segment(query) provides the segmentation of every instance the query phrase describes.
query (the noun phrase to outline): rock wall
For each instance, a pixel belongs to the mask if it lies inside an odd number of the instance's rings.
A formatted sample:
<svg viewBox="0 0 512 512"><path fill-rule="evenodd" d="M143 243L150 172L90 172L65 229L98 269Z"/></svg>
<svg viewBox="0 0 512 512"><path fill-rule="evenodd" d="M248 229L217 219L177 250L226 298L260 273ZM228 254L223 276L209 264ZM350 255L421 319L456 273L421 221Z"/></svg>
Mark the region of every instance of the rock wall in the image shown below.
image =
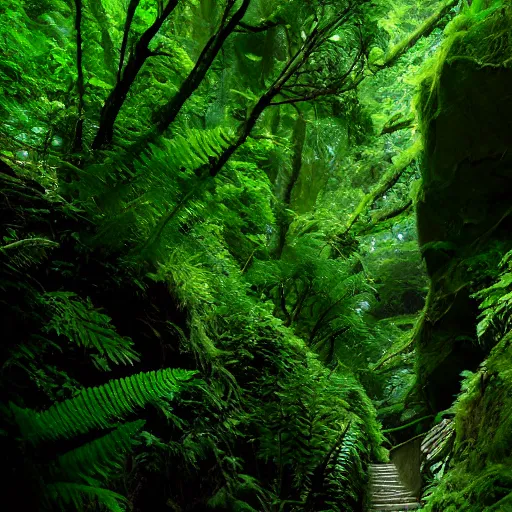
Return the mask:
<svg viewBox="0 0 512 512"><path fill-rule="evenodd" d="M437 447L433 450L428 469L435 486L427 494L432 493L426 500L425 512L506 512L512 510L512 371L510 363L512 359L512 332L509 332L491 352L482 369L466 377L464 384L465 390L459 398L455 406L455 440L451 449L452 437L448 428L441 436Z"/></svg>
<svg viewBox="0 0 512 512"><path fill-rule="evenodd" d="M430 411L438 412L449 407L460 389L460 371L475 369L488 353L492 345L476 338L477 302L470 296L494 277L498 261L510 247L512 228L512 99L511 21L510 9L499 8L486 16L470 14L458 16L450 28L447 40L427 79L423 82L418 105L425 149L422 173L422 186L416 202L419 241L431 282L423 323L417 334L418 367L418 391Z"/></svg>

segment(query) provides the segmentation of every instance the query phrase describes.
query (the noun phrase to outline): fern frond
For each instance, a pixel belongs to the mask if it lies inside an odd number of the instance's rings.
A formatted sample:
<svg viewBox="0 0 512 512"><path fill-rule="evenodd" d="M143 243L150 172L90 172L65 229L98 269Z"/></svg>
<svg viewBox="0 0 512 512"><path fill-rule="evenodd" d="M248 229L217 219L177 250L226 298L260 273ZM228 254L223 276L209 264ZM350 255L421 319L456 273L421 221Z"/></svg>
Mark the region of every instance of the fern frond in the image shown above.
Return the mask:
<svg viewBox="0 0 512 512"><path fill-rule="evenodd" d="M61 482L57 482L46 486L46 490L49 501L57 503L61 505L61 509L65 509L62 505L67 506L73 506L77 510L82 510L84 498L95 500L111 512L123 512L126 510L125 505L127 502L126 498L119 494L104 488L75 483Z"/></svg>
<svg viewBox="0 0 512 512"><path fill-rule="evenodd" d="M52 465L50 471L58 478L76 481L84 480L84 483L92 484L94 478L100 477L101 481L105 481L114 471L120 469L120 463L126 453L134 443L133 437L145 424L144 419L124 424L102 437L61 455Z"/></svg>
<svg viewBox="0 0 512 512"><path fill-rule="evenodd" d="M87 349L94 349L99 353L100 357L105 358L116 364L133 364L133 361L139 361L138 354L133 348L133 343L131 339L121 336L115 331L110 322L111 318L94 308L89 298L84 302L75 294L71 292L49 292L40 296L39 302L51 310L52 316L45 328L45 332L53 331L68 338L72 342ZM102 369L109 369L104 363ZM99 365L96 359L95 364Z"/></svg>
<svg viewBox="0 0 512 512"><path fill-rule="evenodd" d="M0 253L8 257L8 263L13 266L21 269L36 265L48 257L47 250L59 247L58 243L48 239L39 237L34 237L32 238L18 240L0 247Z"/></svg>
<svg viewBox="0 0 512 512"><path fill-rule="evenodd" d="M96 203L107 205L101 213L102 223L97 240L108 240L111 246L112 241L123 244L127 239L138 242L144 241L161 230L159 226L166 226L171 218L175 218L181 223L191 218L202 217L204 206L202 202L194 201L194 196L204 184L204 177L208 172L211 160L215 160L232 143L233 135L226 129L217 128L209 130L188 129L171 140L160 140L158 145L150 145L149 149L134 161L131 154L120 157L113 155L113 164L109 166L91 165L87 170L88 175L97 177L99 173L109 173L102 178L107 182L124 182L116 188L115 196L110 190L104 198L104 187L98 189L100 196ZM96 186L96 181L89 184L93 194Z"/></svg>
<svg viewBox="0 0 512 512"><path fill-rule="evenodd" d="M21 408L13 404L11 406L24 437L35 443L43 439L54 440L60 438L69 438L75 435L85 433L94 428L108 428L114 426L116 422L139 407L143 407L147 404L160 398L170 398L174 393L178 393L197 372L179 369L165 369L163 370L147 372L116 380L112 380L101 386L97 387L84 389L75 397L53 405L45 411L41 412Z"/></svg>

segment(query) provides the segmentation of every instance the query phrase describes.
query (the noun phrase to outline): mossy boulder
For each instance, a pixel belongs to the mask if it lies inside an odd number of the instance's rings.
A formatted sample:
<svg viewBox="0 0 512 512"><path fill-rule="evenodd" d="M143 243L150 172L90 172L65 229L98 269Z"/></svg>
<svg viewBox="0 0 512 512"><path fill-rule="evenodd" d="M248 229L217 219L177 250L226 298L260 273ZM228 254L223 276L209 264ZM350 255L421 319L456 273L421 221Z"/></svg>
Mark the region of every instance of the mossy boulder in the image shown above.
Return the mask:
<svg viewBox="0 0 512 512"><path fill-rule="evenodd" d="M419 241L431 282L423 323L417 334L418 365L417 369L419 388L429 408L435 411L446 409L459 389L459 375L462 370L476 368L489 351L476 340L477 305L471 295L491 279L500 258L510 247L512 227L512 67L511 10L499 7L485 15L465 16L465 22L453 25L438 59L432 65L429 75L422 83L418 106L424 141L424 157L422 169L422 186L416 201Z"/></svg>

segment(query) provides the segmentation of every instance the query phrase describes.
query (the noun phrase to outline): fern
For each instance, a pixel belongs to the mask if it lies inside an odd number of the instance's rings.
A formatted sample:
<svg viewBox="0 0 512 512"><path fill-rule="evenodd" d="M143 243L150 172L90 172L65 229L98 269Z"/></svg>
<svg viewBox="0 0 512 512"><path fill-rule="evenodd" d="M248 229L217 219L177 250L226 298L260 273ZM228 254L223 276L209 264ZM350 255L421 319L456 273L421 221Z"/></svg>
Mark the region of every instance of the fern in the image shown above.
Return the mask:
<svg viewBox="0 0 512 512"><path fill-rule="evenodd" d="M58 248L59 244L49 239L37 237L33 237L27 239L17 240L7 244L0 246L0 254L6 254L9 258L9 264L19 268L24 268L39 264L42 261L48 257L47 253L48 249Z"/></svg>
<svg viewBox="0 0 512 512"><path fill-rule="evenodd" d="M497 282L491 286L481 290L471 296L482 301L479 307L482 311L479 317L480 320L477 326L477 334L479 339L483 338L487 331L493 330L497 340L512 326L511 316L512 306L512 251L509 251L502 259L499 265L502 271Z"/></svg>
<svg viewBox="0 0 512 512"><path fill-rule="evenodd" d="M122 244L127 240L133 243L145 245L146 242L159 240L167 225L176 218L182 225L189 219L200 219L204 213L204 203L197 198L204 186L211 161L216 160L229 145L233 138L232 134L224 129L218 128L210 130L187 130L171 140L161 140L158 145L153 145L136 159L129 152L121 157L113 155L110 165L92 165L88 167L81 186L88 189L88 196L100 193L98 200L92 206L100 216L101 224L98 239ZM116 183L116 188L105 193L105 183ZM109 206L97 212L97 204Z"/></svg>
<svg viewBox="0 0 512 512"><path fill-rule="evenodd" d="M84 484L65 482L56 482L46 486L47 495L50 502L59 503L61 510L65 509L62 505L67 507L72 506L77 510L82 510L84 499L96 500L108 510L112 512L123 512L126 510L124 506L127 502L126 498L115 492L103 488L90 486Z"/></svg>
<svg viewBox="0 0 512 512"><path fill-rule="evenodd" d="M80 480L89 485L94 485L103 480L107 480L114 470L120 470L120 463L126 452L130 450L134 442L133 437L145 424L145 420L138 420L120 426L115 430L95 440L66 453L57 458L50 468L50 472L54 475L56 479L62 478L69 481ZM97 477L101 480L96 481Z"/></svg>
<svg viewBox="0 0 512 512"><path fill-rule="evenodd" d="M83 302L76 294L69 292L49 292L40 296L39 301L43 306L48 308L52 313L50 320L44 328L44 332L48 333L53 331L68 338L71 342L88 349L94 349L99 353L99 357L93 357L95 364L103 369L109 369L105 358L116 364L133 364L133 361L139 361L137 353L133 348L133 342L128 338L120 336L113 328L110 323L110 318L93 307L90 298Z"/></svg>
<svg viewBox="0 0 512 512"><path fill-rule="evenodd" d="M45 439L54 440L61 438L69 438L78 434L83 434L94 428L108 428L114 426L115 422L132 412L138 407L143 407L148 403L162 397L169 397L181 390L184 384L192 378L196 372L178 369L165 369L145 373L141 373L118 380L112 380L101 386L82 390L78 396L52 406L47 410L39 413L29 409L23 409L13 404L11 406L24 437L35 443Z"/></svg>

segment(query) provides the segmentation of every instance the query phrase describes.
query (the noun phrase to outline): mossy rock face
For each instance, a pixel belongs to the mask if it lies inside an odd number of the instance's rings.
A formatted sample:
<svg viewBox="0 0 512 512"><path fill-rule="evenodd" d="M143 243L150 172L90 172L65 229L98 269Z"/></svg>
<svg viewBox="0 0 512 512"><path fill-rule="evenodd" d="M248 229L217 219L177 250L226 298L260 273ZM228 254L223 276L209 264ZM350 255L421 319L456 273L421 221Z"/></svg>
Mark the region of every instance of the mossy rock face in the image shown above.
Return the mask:
<svg viewBox="0 0 512 512"><path fill-rule="evenodd" d="M465 369L474 370L487 354L477 343L475 326L478 313L477 304L469 296L482 285L510 244L512 225L512 64L509 51L496 52L496 48L505 44L499 27L510 27L511 16L500 9L484 21L478 21L467 33L456 33L436 70L422 85L419 106L424 138L423 184L416 203L419 241L431 281L424 323L418 334L418 381L426 400L432 409L438 411L448 407L459 390L459 372ZM472 264L479 257L479 272ZM503 247L501 253L495 251L496 246Z"/></svg>
<svg viewBox="0 0 512 512"><path fill-rule="evenodd" d="M512 446L512 370L510 364L512 357L512 332L508 333L491 352L483 367L479 372L467 376L465 382L465 391L458 400L455 406L456 438L450 467L427 501L426 512L445 512L450 510L461 512L512 511L512 459L510 447Z"/></svg>

